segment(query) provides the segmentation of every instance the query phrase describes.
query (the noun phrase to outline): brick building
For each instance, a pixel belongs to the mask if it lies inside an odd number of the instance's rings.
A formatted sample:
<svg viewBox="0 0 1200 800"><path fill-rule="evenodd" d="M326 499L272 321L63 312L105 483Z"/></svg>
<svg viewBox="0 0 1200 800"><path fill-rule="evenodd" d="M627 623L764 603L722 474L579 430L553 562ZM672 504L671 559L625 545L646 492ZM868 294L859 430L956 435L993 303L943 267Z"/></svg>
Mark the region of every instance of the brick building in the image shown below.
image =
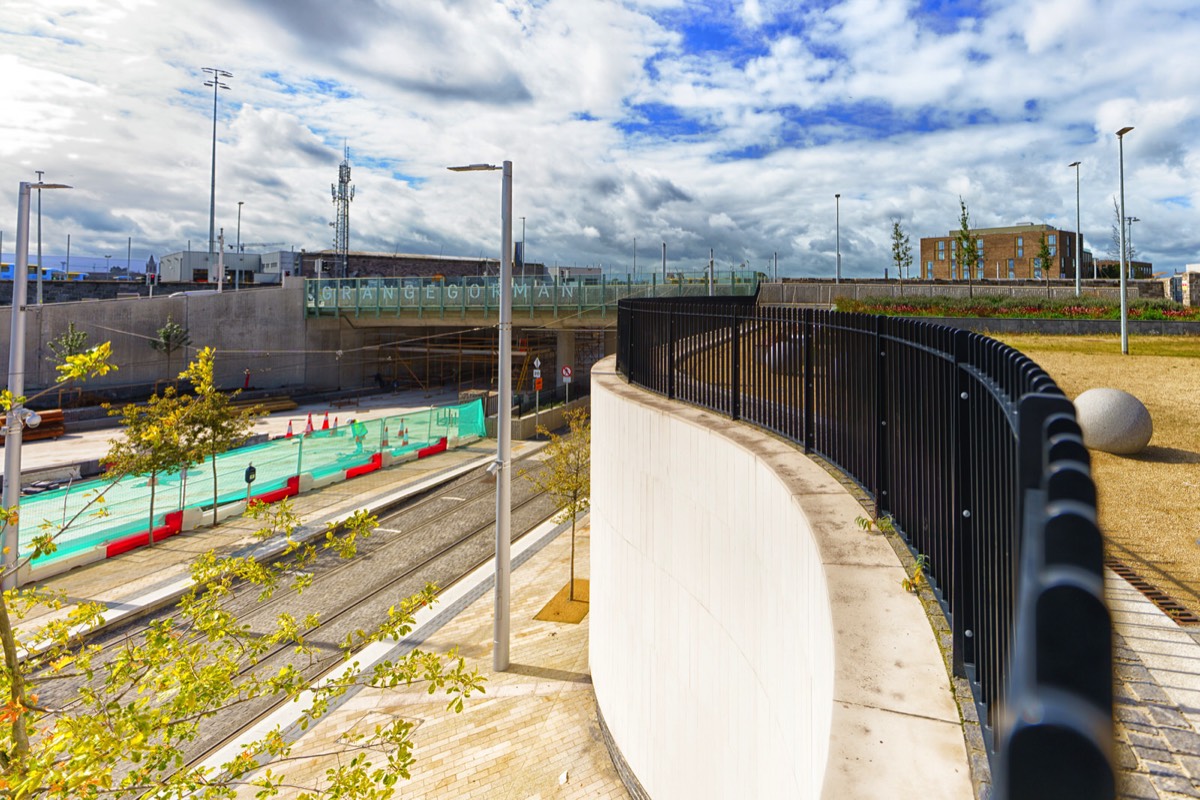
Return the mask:
<svg viewBox="0 0 1200 800"><path fill-rule="evenodd" d="M1044 224L1028 223L1015 226L973 229L971 233L976 238L979 260L971 277L978 280L1074 279L1076 233ZM920 274L922 279L964 281L969 279L964 266L960 267L957 257L957 231L950 231L947 236L920 239ZM1042 265L1037 257L1044 234L1051 257L1048 265ZM1082 273L1085 278L1091 275L1092 253L1084 249L1082 260Z"/></svg>

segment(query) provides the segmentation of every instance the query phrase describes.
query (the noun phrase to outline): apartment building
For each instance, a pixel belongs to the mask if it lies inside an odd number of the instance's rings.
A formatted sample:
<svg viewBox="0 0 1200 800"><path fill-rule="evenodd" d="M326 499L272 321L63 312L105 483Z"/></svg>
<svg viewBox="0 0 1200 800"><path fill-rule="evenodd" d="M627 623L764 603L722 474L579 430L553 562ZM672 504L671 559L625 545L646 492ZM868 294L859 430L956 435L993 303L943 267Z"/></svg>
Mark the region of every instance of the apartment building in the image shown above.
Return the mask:
<svg viewBox="0 0 1200 800"><path fill-rule="evenodd" d="M959 263L957 231L951 231L945 236L920 239L920 274L922 279L964 281L970 277L977 280L1074 279L1076 233L1044 224L1028 223L1015 226L972 229L978 253L978 260L970 276L967 272L967 265ZM1092 253L1084 249L1082 261L1082 276L1091 276ZM1038 257L1044 235L1050 254L1049 264L1042 264Z"/></svg>

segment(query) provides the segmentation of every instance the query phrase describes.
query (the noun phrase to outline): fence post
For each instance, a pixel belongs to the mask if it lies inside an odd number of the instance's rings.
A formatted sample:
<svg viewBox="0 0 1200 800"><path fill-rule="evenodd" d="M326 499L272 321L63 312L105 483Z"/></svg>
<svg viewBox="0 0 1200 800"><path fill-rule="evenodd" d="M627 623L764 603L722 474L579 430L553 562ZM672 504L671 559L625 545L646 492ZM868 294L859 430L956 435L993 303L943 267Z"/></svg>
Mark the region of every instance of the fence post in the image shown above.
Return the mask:
<svg viewBox="0 0 1200 800"><path fill-rule="evenodd" d="M804 453L808 455L812 450L815 436L814 405L813 353L815 330L815 309L805 308L802 312L802 320L801 329L803 352L803 425L802 444Z"/></svg>
<svg viewBox="0 0 1200 800"><path fill-rule="evenodd" d="M731 356L730 395L730 415L732 420L739 420L741 416L740 389L740 352L741 348L739 316L739 305L733 305L731 315L732 330L730 336L732 351Z"/></svg>
<svg viewBox="0 0 1200 800"><path fill-rule="evenodd" d="M884 328L889 318L877 315L874 319L875 372L876 388L875 403L876 407L874 491L876 517L882 517L889 509L888 485L886 464L887 448L887 374L887 352Z"/></svg>
<svg viewBox="0 0 1200 800"><path fill-rule="evenodd" d="M967 448L970 442L971 381L965 367L969 360L970 332L956 329L953 333L955 388L953 423L953 443L954 475L951 493L951 511L953 518L951 531L954 553L951 581L952 585L952 665L955 676L966 677L966 665L975 663L974 619L974 587L969 584L974 556L970 510L966 508L967 490L970 478L970 465Z"/></svg>
<svg viewBox="0 0 1200 800"><path fill-rule="evenodd" d="M674 399L676 395L676 380L675 357L676 335L676 314L673 304L668 311L668 339L667 358L668 380L667 395L668 399Z"/></svg>

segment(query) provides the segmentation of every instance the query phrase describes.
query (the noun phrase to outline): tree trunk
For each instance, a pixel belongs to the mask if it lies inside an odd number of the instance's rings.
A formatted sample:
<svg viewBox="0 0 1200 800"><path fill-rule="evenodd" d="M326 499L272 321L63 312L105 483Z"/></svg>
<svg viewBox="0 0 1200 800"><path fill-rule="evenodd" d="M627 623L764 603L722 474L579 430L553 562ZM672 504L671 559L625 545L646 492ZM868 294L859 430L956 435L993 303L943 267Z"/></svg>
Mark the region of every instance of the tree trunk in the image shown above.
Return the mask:
<svg viewBox="0 0 1200 800"><path fill-rule="evenodd" d="M152 472L149 479L151 488L149 503L149 517L148 528L149 532L148 543L151 547L154 545L153 533L154 529L154 511L156 487L157 487L156 472Z"/></svg>
<svg viewBox="0 0 1200 800"><path fill-rule="evenodd" d="M211 457L213 484L213 526L217 526L218 490L218 478L216 460L216 453L214 452Z"/></svg>
<svg viewBox="0 0 1200 800"><path fill-rule="evenodd" d="M573 602L575 599L574 592L575 576L575 546L576 518L572 516L571 543L570 578L569 591L569 600Z"/></svg>
<svg viewBox="0 0 1200 800"><path fill-rule="evenodd" d="M0 642L3 648L5 665L9 675L10 689L10 702L13 709L11 722L14 749L10 756L10 761L4 764L4 773L15 776L21 773L13 767L12 759L22 768L30 752L25 710L27 703L25 683L15 644L15 635L8 612L7 600L0 596Z"/></svg>

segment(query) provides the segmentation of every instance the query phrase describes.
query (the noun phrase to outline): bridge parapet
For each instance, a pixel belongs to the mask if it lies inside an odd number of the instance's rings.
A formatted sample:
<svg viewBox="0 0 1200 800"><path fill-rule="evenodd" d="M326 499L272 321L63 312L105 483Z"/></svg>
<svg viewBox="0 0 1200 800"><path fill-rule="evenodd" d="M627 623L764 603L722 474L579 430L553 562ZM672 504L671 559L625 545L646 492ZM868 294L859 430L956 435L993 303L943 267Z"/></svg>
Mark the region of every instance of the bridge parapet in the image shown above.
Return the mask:
<svg viewBox="0 0 1200 800"><path fill-rule="evenodd" d="M427 278L380 278L310 279L306 281L306 316L396 316L442 318L468 315L498 316L500 301L500 282L497 276L438 279ZM541 276L513 279L513 314L551 313L554 317L615 316L617 302L629 298L708 296L710 287L705 276L671 275L665 283L657 273L637 276L601 276L593 281L565 280ZM712 294L746 296L757 292L759 274L743 272L718 273L712 285Z"/></svg>

